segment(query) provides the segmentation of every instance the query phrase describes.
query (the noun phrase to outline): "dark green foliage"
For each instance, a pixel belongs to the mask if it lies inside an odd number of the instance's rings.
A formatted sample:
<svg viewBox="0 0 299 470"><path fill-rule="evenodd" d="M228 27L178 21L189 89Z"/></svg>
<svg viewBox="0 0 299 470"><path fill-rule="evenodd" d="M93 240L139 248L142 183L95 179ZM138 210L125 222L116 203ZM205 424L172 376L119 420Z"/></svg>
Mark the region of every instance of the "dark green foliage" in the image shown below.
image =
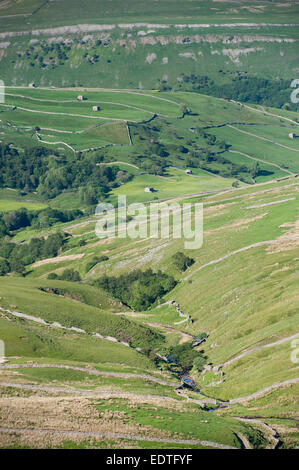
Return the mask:
<svg viewBox="0 0 299 470"><path fill-rule="evenodd" d="M52 280L58 279L58 275L56 273L52 272L53 273L49 273L47 277L47 279Z"/></svg>
<svg viewBox="0 0 299 470"><path fill-rule="evenodd" d="M36 191L41 198L46 199L50 199L55 197L65 190L78 190L82 187L80 197L85 205L96 204L100 198L104 198L107 193L113 186L117 185L117 173L120 169L116 167L102 166L97 165L103 158L98 155L83 156L80 152L79 154L66 156L56 151L54 152L43 147L25 148L24 152L20 153L14 148L9 145L3 143L0 147L0 186L12 188L23 189L25 192ZM53 213L46 213L45 217L49 219L53 218Z"/></svg>
<svg viewBox="0 0 299 470"><path fill-rule="evenodd" d="M2 216L2 223L4 223L8 231L11 231L19 229L27 226L30 225L30 218L29 218L27 210L24 208L22 208L16 211L4 213Z"/></svg>
<svg viewBox="0 0 299 470"><path fill-rule="evenodd" d="M9 230L7 228L5 223L0 219L0 238L2 238L8 235L9 235Z"/></svg>
<svg viewBox="0 0 299 470"><path fill-rule="evenodd" d="M64 65L65 62L69 60L69 55L71 48L71 46L63 41L57 42L48 43L47 41L42 41L36 45L31 46L25 51L24 58L29 62L31 67L38 67L41 69L55 69L59 65Z"/></svg>
<svg viewBox="0 0 299 470"><path fill-rule="evenodd" d="M61 233L54 233L45 238L32 238L29 243L17 244L11 242L3 241L0 245L0 256L6 259L10 265L10 271L20 273L24 273L24 266L31 264L40 259L51 258L57 256L65 240L65 235Z"/></svg>
<svg viewBox="0 0 299 470"><path fill-rule="evenodd" d="M290 81L281 79L270 80L237 72L233 74L230 83L219 84L215 82L207 76L191 74L191 75L182 74L182 83L181 90L191 91L226 99L230 99L242 102L249 102L278 108L282 108L285 104L289 102L290 96ZM293 103L289 105L291 110L296 111L298 107ZM226 73L222 70L218 72L223 75Z"/></svg>
<svg viewBox="0 0 299 470"><path fill-rule="evenodd" d="M74 282L78 282L81 281L81 278L78 272L72 269L65 269L62 273L58 278L58 279L63 280Z"/></svg>
<svg viewBox="0 0 299 470"><path fill-rule="evenodd" d="M15 258L17 259L12 259L10 263L10 271L14 273L23 275L25 271L25 265L22 259L19 259Z"/></svg>
<svg viewBox="0 0 299 470"><path fill-rule="evenodd" d="M172 259L175 266L178 270L183 271L184 271L194 263L194 259L187 256L183 253L181 252L177 252L176 254L172 256Z"/></svg>
<svg viewBox="0 0 299 470"><path fill-rule="evenodd" d="M193 360L193 367L197 372L201 372L203 369L206 363L206 359L203 356L199 355Z"/></svg>
<svg viewBox="0 0 299 470"><path fill-rule="evenodd" d="M120 300L125 304L136 310L147 310L155 301L175 287L176 283L173 277L159 271L156 273L149 269L145 271L137 270L124 274L118 277L113 277L103 276L96 281L95 284L111 293L116 298Z"/></svg>
<svg viewBox="0 0 299 470"><path fill-rule="evenodd" d="M204 356L199 352L192 348L192 343L183 343L185 344L180 344L170 348L169 351L169 356L173 362L177 362L181 366L183 370L190 370L192 367L196 359L199 358L206 362Z"/></svg>
<svg viewBox="0 0 299 470"><path fill-rule="evenodd" d="M130 129L133 140L138 141L139 152L132 152L131 158L134 163L140 167L140 168L148 173L161 175L169 162L166 157L169 157L169 152L165 145L159 141L157 137L161 130L162 121L155 120L155 126L151 123L130 123Z"/></svg>
<svg viewBox="0 0 299 470"><path fill-rule="evenodd" d="M98 262L101 262L109 260L109 257L105 255L100 255L102 256L98 257Z"/></svg>
<svg viewBox="0 0 299 470"><path fill-rule="evenodd" d="M5 214L0 215L0 238L6 235L11 231L14 231L31 225L34 229L47 228L57 223L63 223L68 222L83 216L83 212L79 210L70 210L64 211L53 209L49 207L38 211L28 211L25 207L18 210L4 213Z"/></svg>
<svg viewBox="0 0 299 470"><path fill-rule="evenodd" d="M44 241L42 249L42 257L54 257L58 255L58 252L62 245L65 236L60 233L56 233L48 236L48 238Z"/></svg>
<svg viewBox="0 0 299 470"><path fill-rule="evenodd" d="M0 276L3 276L7 274L10 270L10 266L7 260L2 258L2 260L0 257Z"/></svg>
<svg viewBox="0 0 299 470"><path fill-rule="evenodd" d="M35 228L46 228L51 226L57 223L65 223L74 220L83 216L83 212L79 210L69 210L63 211L51 208L47 208L42 210L37 213L34 213L31 221L31 225Z"/></svg>

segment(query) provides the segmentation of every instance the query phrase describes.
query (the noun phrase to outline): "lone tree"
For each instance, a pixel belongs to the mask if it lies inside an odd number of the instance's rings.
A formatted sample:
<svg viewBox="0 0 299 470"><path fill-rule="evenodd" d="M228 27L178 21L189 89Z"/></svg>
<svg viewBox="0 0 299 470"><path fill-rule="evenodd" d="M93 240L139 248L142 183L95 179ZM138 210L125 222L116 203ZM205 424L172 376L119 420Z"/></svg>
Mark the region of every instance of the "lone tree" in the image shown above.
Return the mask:
<svg viewBox="0 0 299 470"><path fill-rule="evenodd" d="M185 104L183 104L180 106L180 110L183 115L189 114L191 113L191 109Z"/></svg>
<svg viewBox="0 0 299 470"><path fill-rule="evenodd" d="M253 178L257 176L258 176L258 175L260 171L260 167L259 162L255 162L252 168L250 173Z"/></svg>
<svg viewBox="0 0 299 470"><path fill-rule="evenodd" d="M181 271L184 271L194 263L194 259L187 256L183 253L181 252L177 252L176 254L172 256L173 264L174 262L175 267Z"/></svg>

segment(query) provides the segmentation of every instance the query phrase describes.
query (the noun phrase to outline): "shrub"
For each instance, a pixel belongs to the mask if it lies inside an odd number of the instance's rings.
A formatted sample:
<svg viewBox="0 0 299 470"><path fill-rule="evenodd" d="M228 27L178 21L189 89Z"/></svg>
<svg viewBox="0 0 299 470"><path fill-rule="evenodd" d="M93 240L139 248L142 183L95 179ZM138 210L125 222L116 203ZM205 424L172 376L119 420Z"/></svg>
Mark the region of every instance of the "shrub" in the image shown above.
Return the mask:
<svg viewBox="0 0 299 470"><path fill-rule="evenodd" d="M183 253L181 252L177 252L176 254L172 256L173 264L174 262L175 267L181 271L184 271L194 263L194 259L187 256Z"/></svg>
<svg viewBox="0 0 299 470"><path fill-rule="evenodd" d="M194 360L201 354L194 349L193 349L191 343L183 343L185 344L178 345L170 348L169 353L171 357L172 361L177 363L181 366L183 370L189 370L192 368ZM202 357L204 356L199 356Z"/></svg>
<svg viewBox="0 0 299 470"><path fill-rule="evenodd" d="M58 279L58 275L56 273L52 272L53 273L49 273L47 277L47 279L51 280Z"/></svg>
<svg viewBox="0 0 299 470"><path fill-rule="evenodd" d="M66 269L62 272L61 276L57 277L61 280L65 280L68 281L77 282L81 281L81 278L78 272L73 270L74 269Z"/></svg>

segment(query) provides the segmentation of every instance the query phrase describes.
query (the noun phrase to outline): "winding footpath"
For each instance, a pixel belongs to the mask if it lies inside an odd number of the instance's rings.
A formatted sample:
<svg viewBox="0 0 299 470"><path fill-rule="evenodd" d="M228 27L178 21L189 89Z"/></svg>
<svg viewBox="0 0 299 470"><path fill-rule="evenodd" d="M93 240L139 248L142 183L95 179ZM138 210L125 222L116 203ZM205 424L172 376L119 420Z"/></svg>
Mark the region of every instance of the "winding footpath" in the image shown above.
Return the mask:
<svg viewBox="0 0 299 470"><path fill-rule="evenodd" d="M292 176L295 176L295 173L292 172L283 168L277 164L276 164L272 162L268 162L264 160L254 157L251 156L242 152L234 150L228 150L228 152L238 154L245 157L255 161L261 162L261 163L276 167L277 168L281 171L282 171Z"/></svg>
<svg viewBox="0 0 299 470"><path fill-rule="evenodd" d="M171 387L177 387L178 384L173 382L168 382L149 375L145 375L132 373L128 373L104 371L100 371L96 369L91 369L82 367L65 365L61 364L5 364L0 366L0 370L4 369L7 370L13 370L22 368L54 368L78 371L97 376L113 377L124 378L136 378L156 383L160 385Z"/></svg>
<svg viewBox="0 0 299 470"><path fill-rule="evenodd" d="M296 240L299 238L297 237L286 237L278 240L268 240L254 243L228 253L225 255L217 259L211 261L199 267L192 272L187 276L182 279L182 281L186 281L192 277L195 273L205 268L205 267L219 263L224 260L234 255L239 253L244 252L252 248L263 246L271 244L280 243L286 241L291 241Z"/></svg>
<svg viewBox="0 0 299 470"><path fill-rule="evenodd" d="M238 360L254 352L261 350L279 345L289 341L298 337L299 337L299 333L297 333L290 336L281 339L274 342L263 345L258 346L243 352L229 360L217 366L222 368L229 365Z"/></svg>
<svg viewBox="0 0 299 470"><path fill-rule="evenodd" d="M222 449L238 449L235 447L209 441L185 439L180 439L162 438L127 434L123 433L114 433L87 431L62 430L48 429L34 429L12 428L0 427L0 432L13 433L21 433L39 435L44 436L50 434L73 437L92 437L100 439L106 438L111 439L125 439L137 441L166 443L167 444L198 445L208 447L212 447Z"/></svg>
<svg viewBox="0 0 299 470"><path fill-rule="evenodd" d="M139 374L102 371L80 367L57 364L0 364L0 370L12 370L26 368L56 368L72 370L84 372L88 374L100 376L108 376L124 378L140 378L144 380L154 382L166 386L177 388L178 384L164 381L151 376ZM286 386L299 383L299 378L295 378L280 382L275 383L249 395L235 398L226 401L203 395L206 397L201 400L193 399L181 393L177 395L185 396L188 401L201 405L207 403L221 405L224 407L238 403L246 402L259 397L272 390ZM71 393L78 394L89 394L87 395L98 393L106 394L111 394L111 392L96 392L89 390L82 390L71 388L67 388L15 383L7 382L0 382L0 386L5 387L13 387L23 389L46 391ZM168 399L170 398L162 395L161 399ZM144 397L147 395L140 395Z"/></svg>
<svg viewBox="0 0 299 470"><path fill-rule="evenodd" d="M258 112L271 116L281 119L285 120L294 124L298 126L299 124L299 123L293 120L277 114L271 113L265 110L263 106L261 106L262 109L255 108L251 106L249 106L245 104L234 100L229 100L231 101L247 108L256 112Z"/></svg>
<svg viewBox="0 0 299 470"><path fill-rule="evenodd" d="M246 209L253 209L260 208L273 205L279 204L285 202L291 201L292 200L296 200L296 197L290 197L292 198L283 199L266 203L250 206L246 207Z"/></svg>
<svg viewBox="0 0 299 470"><path fill-rule="evenodd" d="M261 136L259 136L253 133L251 133L247 131L242 130L230 124L228 124L227 127L229 127L239 132L256 138L262 140L269 142L282 147L289 150L297 152L299 152L299 150L279 143L271 140L271 139Z"/></svg>
<svg viewBox="0 0 299 470"><path fill-rule="evenodd" d="M50 323L41 318L26 314L21 312L13 311L0 307L0 312L7 313L11 315L19 318L23 318L30 321L36 322L42 325L54 328L58 328L73 332L84 334L90 336L101 339L117 343L124 346L129 347L136 351L140 351L140 348L135 348L128 343L121 341L114 337L108 336L104 336L99 333L90 333L80 328L74 326L68 327L62 325L58 322L54 322Z"/></svg>
<svg viewBox="0 0 299 470"><path fill-rule="evenodd" d="M111 121L122 122L126 121L126 120L118 118L105 117L101 116L95 116L79 114L69 113L57 112L53 112L40 110L36 110L25 108L18 106L17 109L28 112L43 114L52 115L60 115L65 116L85 118L101 120L106 120ZM7 105L2 103L1 106L10 107L11 109L12 105ZM135 122L137 121L133 121L131 122Z"/></svg>
<svg viewBox="0 0 299 470"><path fill-rule="evenodd" d="M275 383L258 391L251 394L247 396L240 397L232 399L231 398L228 402L230 405L238 403L246 402L259 397L272 390L289 385L295 384L299 383L299 378L293 378L295 379L291 379L284 381Z"/></svg>
<svg viewBox="0 0 299 470"><path fill-rule="evenodd" d="M254 243L252 244L233 251L228 253L217 259L209 261L209 262L202 265L196 269L187 276L182 279L183 282L188 280L189 279L197 272L198 272L208 266L212 265L217 264L233 255L249 250L249 249L270 244L275 242L275 240L267 240L269 241L265 241Z"/></svg>
<svg viewBox="0 0 299 470"><path fill-rule="evenodd" d="M113 398L136 399L137 397L145 401L147 400L163 402L173 402L177 401L173 397L145 394L138 394L127 392L115 391L117 392L78 389L67 387L57 387L41 385L26 384L0 381L0 387L34 391L38 391L54 393L64 393L73 395L73 397L80 396L92 398L99 398L108 399ZM35 429L29 429L1 427L0 432L28 433L43 434L50 433L61 434L68 434L82 436L120 438L124 439L171 443L197 445L220 448L223 449L236 448L213 442L197 440L171 439L164 439L152 437L139 436L135 436L124 434L114 434L95 432L88 433L79 431ZM162 381L153 377L136 374L105 372L81 367L50 364L4 364L0 366L0 370L27 368L60 368L81 371L91 375L104 376L124 377L128 378L137 377L173 387L175 384ZM211 398L206 398L203 400L192 399L181 391L175 390L180 397L184 397L186 401L200 405L211 404L219 405L223 408L227 407L232 404L244 402L258 397L271 390L284 386L299 383L299 379L292 379L282 382L276 383L250 395L233 399L226 402ZM264 428L268 437L269 445L274 449L278 447L280 443L279 436L275 430L265 423L254 418L241 417L233 416L235 419ZM251 446L247 438L240 433L235 433L243 449L250 449Z"/></svg>

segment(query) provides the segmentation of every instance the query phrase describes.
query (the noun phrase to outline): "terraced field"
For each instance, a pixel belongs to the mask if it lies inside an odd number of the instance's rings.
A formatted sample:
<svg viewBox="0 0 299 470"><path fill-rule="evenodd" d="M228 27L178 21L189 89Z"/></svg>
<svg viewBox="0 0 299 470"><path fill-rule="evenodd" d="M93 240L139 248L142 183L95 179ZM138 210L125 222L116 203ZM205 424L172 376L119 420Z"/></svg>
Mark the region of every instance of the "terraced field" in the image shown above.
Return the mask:
<svg viewBox="0 0 299 470"><path fill-rule="evenodd" d="M8 88L5 95L5 103L1 105L1 124L3 138L13 138L17 137L19 142L23 139L25 143L31 138L32 142L54 146L58 148L62 146L66 149L81 150L86 150L103 147L108 144L119 145L130 145L130 137L127 122L139 122L149 120L155 115L168 116L177 116L181 115L179 105L174 101L154 95L115 90L111 91L93 91L84 92L84 100L79 102L77 97L81 90L65 90ZM93 106L99 106L99 111L93 111Z"/></svg>
<svg viewBox="0 0 299 470"><path fill-rule="evenodd" d="M247 177L248 181L261 182L297 173L299 168L297 155L299 150L297 140L288 138L290 133L296 133L298 127L294 113L276 115L277 110L268 108L265 112L257 107L245 106L238 103L191 93L164 93L109 90L47 89L7 88L5 103L1 105L1 135L3 140L12 139L19 146L42 145L57 150L63 150L67 152L90 151L102 151L106 161L131 162L133 166L140 169L138 159L142 158L142 152L149 152L144 146L138 125L151 120L154 129L159 128L159 141L167 150L169 161L176 166L181 166L181 156L178 152L188 152L184 157L186 164L193 148L205 149L208 142L202 136L202 130L208 135L214 135L218 142L226 142L226 149L216 147L209 149L225 159L229 165L237 165L250 168L259 163L259 172L253 180ZM147 177L141 176L134 180L132 187L133 192L150 182ZM205 170L218 174L221 167L218 162L203 166ZM159 192L158 197L168 197L174 195L165 188ZM78 93L82 93L85 99L81 102L77 100ZM189 190L196 192L197 185L192 183ZM162 186L154 178L151 186ZM91 109L96 103L100 108L98 112ZM189 113L182 115L184 107L189 107ZM211 187L218 188L217 181Z"/></svg>

